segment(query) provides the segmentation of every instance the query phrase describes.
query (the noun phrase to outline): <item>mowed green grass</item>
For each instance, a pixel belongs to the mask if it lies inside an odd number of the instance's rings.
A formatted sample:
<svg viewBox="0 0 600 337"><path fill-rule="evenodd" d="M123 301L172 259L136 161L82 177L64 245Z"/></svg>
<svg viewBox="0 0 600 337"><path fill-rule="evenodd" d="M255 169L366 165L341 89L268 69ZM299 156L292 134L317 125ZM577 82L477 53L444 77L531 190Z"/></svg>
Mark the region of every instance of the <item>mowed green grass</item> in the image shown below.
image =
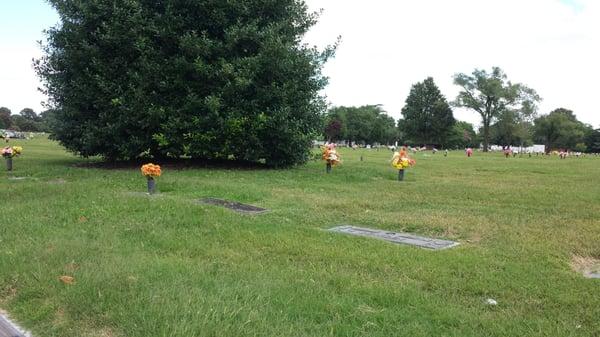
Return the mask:
<svg viewBox="0 0 600 337"><path fill-rule="evenodd" d="M389 164L391 151L341 150L344 163L327 176L323 162L314 161L305 166L286 170L207 168L179 169L164 167L157 184L161 194L152 198L135 192L145 192L145 181L137 168L110 170L77 166L87 161L64 152L56 143L40 138L27 141L12 140L11 144L24 146L24 156L14 159L14 175L26 180L9 180L3 166L0 181L1 218L0 227L0 307L37 336L159 337L164 336L596 336L600 334L600 280L585 279L569 267L573 255L600 258L600 157L560 160L555 157L505 158L500 154L477 154L467 159L463 152L415 154L417 165L407 172L404 183L396 182L397 172ZM443 251L433 251L327 232L339 223L407 232L461 241L461 246ZM201 197L224 198L266 207L272 212L257 216L240 215L228 210L194 202ZM76 283L70 286L58 281L61 275L74 276ZM485 304L488 297L498 301L497 307Z"/></svg>

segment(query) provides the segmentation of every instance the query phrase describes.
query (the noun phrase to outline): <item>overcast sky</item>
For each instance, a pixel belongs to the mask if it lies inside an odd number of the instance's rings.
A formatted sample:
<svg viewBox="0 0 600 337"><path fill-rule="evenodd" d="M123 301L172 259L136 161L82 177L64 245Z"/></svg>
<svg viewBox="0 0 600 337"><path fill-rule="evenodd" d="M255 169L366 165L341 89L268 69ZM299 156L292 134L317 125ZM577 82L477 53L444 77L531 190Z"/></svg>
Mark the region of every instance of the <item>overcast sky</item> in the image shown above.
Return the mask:
<svg viewBox="0 0 600 337"><path fill-rule="evenodd" d="M600 0L329 0L306 0L312 10L324 9L319 22L304 39L309 43L323 46L334 42L339 34L343 37L336 56L326 65L325 72L331 79L325 93L332 105L382 104L389 114L397 119L412 84L432 76L449 101L456 96L458 89L452 83L452 75L458 72L470 73L476 68L490 69L494 66L500 66L513 82L521 82L536 90L543 98L539 112L546 113L560 106L574 110L579 119L600 128L600 111L596 102L598 87L596 80L600 78ZM41 54L37 41L43 38L41 31L55 24L59 18L44 0L0 0L0 106L6 106L16 113L27 106L41 112L40 102L46 99L36 89L40 85L31 66L31 60ZM478 124L478 115L468 111L455 111L456 118Z"/></svg>
<svg viewBox="0 0 600 337"><path fill-rule="evenodd" d="M476 68L491 69L494 65L502 68L513 82L521 82L536 90L543 99L538 111L545 114L558 107L573 109L579 119L600 128L600 107L596 96L600 88L596 82L600 77L600 0L562 1L556 0L376 0L307 0L311 10L324 9L321 19L306 38L309 43L321 46L333 42L339 34L343 37L335 58L328 63L324 71L331 79L326 91L329 101L334 105L382 104L389 114L397 118L412 85L431 75L449 101L454 99L459 89L452 84L452 76L459 72L470 73ZM454 111L458 119L479 123L478 115L467 111Z"/></svg>

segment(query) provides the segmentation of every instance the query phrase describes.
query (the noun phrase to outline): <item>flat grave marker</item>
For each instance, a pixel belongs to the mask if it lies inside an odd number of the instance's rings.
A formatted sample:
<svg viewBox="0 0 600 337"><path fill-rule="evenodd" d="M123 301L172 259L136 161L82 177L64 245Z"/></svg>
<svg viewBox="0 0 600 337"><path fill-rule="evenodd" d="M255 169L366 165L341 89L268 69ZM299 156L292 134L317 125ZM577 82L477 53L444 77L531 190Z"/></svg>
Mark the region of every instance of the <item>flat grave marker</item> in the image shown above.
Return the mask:
<svg viewBox="0 0 600 337"><path fill-rule="evenodd" d="M388 241L393 243L410 245L433 250L438 250L450 248L459 245L458 242L446 240L429 238L406 233L398 233L382 230L357 227L356 226L342 225L329 229L329 231L343 233L358 236L373 238Z"/></svg>
<svg viewBox="0 0 600 337"><path fill-rule="evenodd" d="M198 201L199 203L211 205L224 207L240 213L247 214L262 214L270 211L267 209L251 205L230 201L214 198L203 198Z"/></svg>
<svg viewBox="0 0 600 337"><path fill-rule="evenodd" d="M32 336L28 333L25 333L21 332L19 328L15 325L6 317L2 314L0 312L0 337L28 337Z"/></svg>

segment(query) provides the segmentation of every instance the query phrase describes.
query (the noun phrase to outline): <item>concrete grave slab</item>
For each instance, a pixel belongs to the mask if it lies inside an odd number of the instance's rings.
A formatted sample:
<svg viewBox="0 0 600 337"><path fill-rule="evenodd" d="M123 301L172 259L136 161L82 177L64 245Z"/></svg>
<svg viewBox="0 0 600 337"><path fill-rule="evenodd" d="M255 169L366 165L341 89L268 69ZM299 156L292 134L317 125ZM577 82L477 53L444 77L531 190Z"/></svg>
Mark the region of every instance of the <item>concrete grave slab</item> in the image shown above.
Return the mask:
<svg viewBox="0 0 600 337"><path fill-rule="evenodd" d="M203 198L198 201L199 203L211 205L224 207L235 211L240 213L247 214L262 214L270 211L267 209L251 205L230 201L220 199L212 198Z"/></svg>
<svg viewBox="0 0 600 337"><path fill-rule="evenodd" d="M0 313L0 337L32 337L29 333L21 331L21 330L18 326L13 323L4 315Z"/></svg>
<svg viewBox="0 0 600 337"><path fill-rule="evenodd" d="M329 229L329 231L343 233L353 235L373 238L388 241L393 243L410 245L433 250L438 250L450 248L459 245L459 243L453 241L429 238L406 233L398 233L382 230L357 227L356 226L342 225Z"/></svg>

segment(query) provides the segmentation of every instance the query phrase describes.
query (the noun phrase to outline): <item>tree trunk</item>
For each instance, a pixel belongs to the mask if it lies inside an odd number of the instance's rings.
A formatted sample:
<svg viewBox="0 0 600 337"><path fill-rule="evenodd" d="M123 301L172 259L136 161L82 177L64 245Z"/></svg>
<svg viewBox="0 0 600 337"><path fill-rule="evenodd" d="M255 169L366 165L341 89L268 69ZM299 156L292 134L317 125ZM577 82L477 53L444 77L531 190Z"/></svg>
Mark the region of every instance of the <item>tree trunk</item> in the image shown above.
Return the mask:
<svg viewBox="0 0 600 337"><path fill-rule="evenodd" d="M483 132L484 136L483 143L483 152L488 152L489 146L489 137L490 139L489 130L490 125L489 120L484 119L483 122Z"/></svg>

